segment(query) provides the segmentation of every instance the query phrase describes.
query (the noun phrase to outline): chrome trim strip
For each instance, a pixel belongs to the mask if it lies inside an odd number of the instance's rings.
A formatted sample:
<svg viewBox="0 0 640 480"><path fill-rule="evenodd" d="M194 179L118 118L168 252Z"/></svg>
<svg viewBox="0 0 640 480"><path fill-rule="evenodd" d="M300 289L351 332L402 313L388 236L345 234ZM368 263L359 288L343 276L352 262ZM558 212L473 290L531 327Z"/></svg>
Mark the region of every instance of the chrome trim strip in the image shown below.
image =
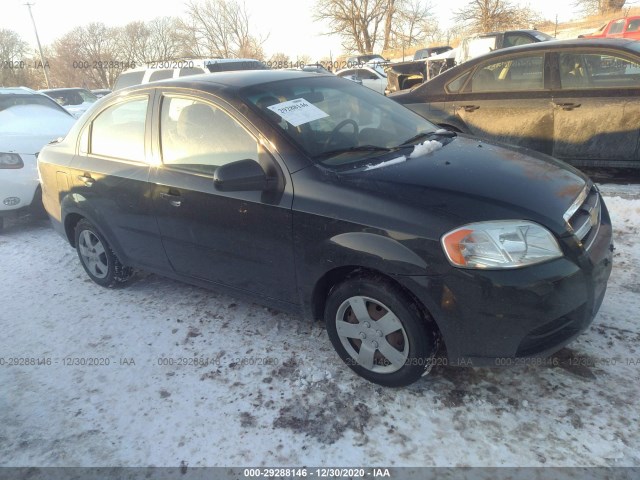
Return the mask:
<svg viewBox="0 0 640 480"><path fill-rule="evenodd" d="M592 188L588 185L586 183L583 189L563 216L564 220L567 221L571 218L584 202L588 196L591 189Z"/></svg>

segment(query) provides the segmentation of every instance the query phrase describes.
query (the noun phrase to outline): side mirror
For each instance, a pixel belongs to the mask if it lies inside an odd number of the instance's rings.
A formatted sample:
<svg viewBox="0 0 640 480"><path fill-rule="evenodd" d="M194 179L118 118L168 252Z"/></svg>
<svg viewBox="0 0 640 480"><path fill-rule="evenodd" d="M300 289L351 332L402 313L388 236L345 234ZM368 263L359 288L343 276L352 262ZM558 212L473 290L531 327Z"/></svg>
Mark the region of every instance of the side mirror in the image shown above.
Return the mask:
<svg viewBox="0 0 640 480"><path fill-rule="evenodd" d="M250 159L244 159L227 164L216 168L214 175L214 183L217 188L222 191L261 191L265 190L269 183L265 172L257 161Z"/></svg>

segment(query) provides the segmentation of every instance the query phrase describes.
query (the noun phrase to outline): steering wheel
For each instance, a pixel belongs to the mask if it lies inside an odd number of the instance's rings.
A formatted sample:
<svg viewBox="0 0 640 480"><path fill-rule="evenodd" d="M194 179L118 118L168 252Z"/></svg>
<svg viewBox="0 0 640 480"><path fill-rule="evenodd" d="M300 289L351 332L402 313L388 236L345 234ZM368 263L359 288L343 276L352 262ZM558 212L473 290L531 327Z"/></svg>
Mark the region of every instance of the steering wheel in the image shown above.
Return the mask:
<svg viewBox="0 0 640 480"><path fill-rule="evenodd" d="M335 138L342 128L349 124L353 126L353 131L352 135L353 139L353 144L356 145L359 132L359 128L357 123L352 119L345 119L336 125L329 135L327 139L324 144L324 149L327 150L330 145L337 139Z"/></svg>

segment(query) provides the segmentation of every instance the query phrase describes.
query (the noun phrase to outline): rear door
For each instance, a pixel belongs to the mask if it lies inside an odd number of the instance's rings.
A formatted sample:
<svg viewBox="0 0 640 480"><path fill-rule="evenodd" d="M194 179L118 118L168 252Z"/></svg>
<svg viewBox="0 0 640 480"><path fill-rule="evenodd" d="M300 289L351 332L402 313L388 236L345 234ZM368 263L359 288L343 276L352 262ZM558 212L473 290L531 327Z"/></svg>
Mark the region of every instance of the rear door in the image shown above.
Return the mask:
<svg viewBox="0 0 640 480"><path fill-rule="evenodd" d="M637 61L621 53L604 50L587 50L555 53L552 61L558 65L554 70L557 74L558 89L554 94L554 142L553 155L579 165L611 165L614 161L619 166L632 166L638 162L638 144L640 136L640 66Z"/></svg>
<svg viewBox="0 0 640 480"><path fill-rule="evenodd" d="M73 162L71 178L66 180L73 186L75 201L84 214L106 235L109 241L121 250L123 262L153 269L166 269L167 263L153 212L149 179L150 169L150 111L153 95L149 92L131 95L113 101L94 117L81 133L79 149L79 154Z"/></svg>
<svg viewBox="0 0 640 480"><path fill-rule="evenodd" d="M550 89L547 79L544 52L534 52L495 58L477 65L461 92L449 95L448 100L455 116L464 123L471 132L479 137L530 148L549 154L552 148L553 114Z"/></svg>
<svg viewBox="0 0 640 480"><path fill-rule="evenodd" d="M290 183L281 167L259 139L259 134L228 105L214 98L166 91L160 97L156 108L154 132L160 132L154 144L163 163L151 173L155 186L152 196L157 220L165 250L174 271L181 275L207 281L290 303L297 302L293 257L291 194ZM282 187L279 192L247 191L222 192L214 184L213 177L217 167L242 159L255 159L270 175L278 178Z"/></svg>

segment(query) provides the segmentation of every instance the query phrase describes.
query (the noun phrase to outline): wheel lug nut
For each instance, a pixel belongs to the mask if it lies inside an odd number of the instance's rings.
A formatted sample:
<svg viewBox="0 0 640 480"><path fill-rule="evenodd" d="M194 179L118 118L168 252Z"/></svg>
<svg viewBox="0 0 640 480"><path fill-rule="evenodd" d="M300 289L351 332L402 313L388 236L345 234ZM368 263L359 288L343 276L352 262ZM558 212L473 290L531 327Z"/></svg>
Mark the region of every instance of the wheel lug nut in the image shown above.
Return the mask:
<svg viewBox="0 0 640 480"><path fill-rule="evenodd" d="M376 331L376 332L379 337L382 337L383 336L383 332L379 330Z"/></svg>
<svg viewBox="0 0 640 480"><path fill-rule="evenodd" d="M373 340L372 345L374 348L378 348L378 343L374 341Z"/></svg>
<svg viewBox="0 0 640 480"><path fill-rule="evenodd" d="M368 322L364 322L364 326L367 328L370 328L370 323Z"/></svg>
<svg viewBox="0 0 640 480"><path fill-rule="evenodd" d="M366 339L366 335L362 332L361 331L359 335L361 339Z"/></svg>

